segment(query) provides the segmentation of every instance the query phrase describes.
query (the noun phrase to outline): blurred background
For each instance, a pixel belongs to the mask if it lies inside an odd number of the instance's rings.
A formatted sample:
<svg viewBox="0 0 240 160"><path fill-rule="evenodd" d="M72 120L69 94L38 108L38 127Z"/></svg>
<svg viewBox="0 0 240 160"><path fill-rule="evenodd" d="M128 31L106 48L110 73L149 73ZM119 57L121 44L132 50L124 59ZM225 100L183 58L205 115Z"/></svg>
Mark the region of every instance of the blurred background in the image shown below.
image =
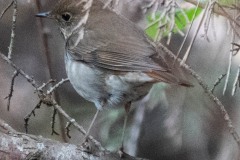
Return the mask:
<svg viewBox="0 0 240 160"><path fill-rule="evenodd" d="M131 155L157 160L161 159L172 160L176 159L195 160L231 160L239 159L239 148L230 133L219 109L206 95L203 90L192 77L186 74L186 78L194 84L194 88L187 88L169 85L161 83L154 85L148 96L133 105L129 117L125 139L125 151ZM22 69L36 80L39 86L51 79L58 81L66 77L64 62L64 42L57 27L53 21L45 19L41 21L33 15L39 12L49 11L56 4L57 0L18 0L18 11L15 41L12 60ZM228 32L229 24L223 16L214 15L214 21L210 23L208 34L208 41L203 35L205 29L201 29L192 47L191 53L186 63L200 75L211 88L219 76L227 72L228 62L231 46L231 36ZM11 81L14 70L0 58L0 117L18 131L25 132L24 123L24 118L37 104L39 100L32 87L21 75L16 78L13 95L11 102L10 111L7 111L7 102L5 98L9 93ZM80 144L83 137L74 127L70 128L71 139L67 137L65 133L66 120L61 115L57 115L56 130L60 135L51 135L51 120L53 108L43 105L36 112L36 116L30 118L28 130L30 134L41 135L45 137L69 143ZM117 150L121 144L121 136L124 117L124 108L109 110L104 110L100 114L91 133L99 141L109 150ZM64 83L55 93L55 98L67 113L86 129L87 129L96 111L94 104L88 102L76 93L70 83ZM223 96L223 88L225 79L217 86L214 92L224 104L238 133L240 133L239 103L240 104L239 88L234 96L231 95L234 78L238 71L239 61L239 54L233 57L230 77L226 91ZM146 28L148 22L147 17L149 13L144 13L142 7L150 2L146 0L124 0L117 7L118 11L142 28ZM0 21L0 53L7 53L11 34L12 8L10 8ZM162 43L176 54L184 38L178 34L173 34L170 44L166 44L167 38L162 38ZM202 13L193 22L193 28L185 44L189 44ZM0 0L0 13L11 1L9 0ZM181 0L181 5L187 8L195 7ZM186 34L187 27L181 30ZM183 48L183 55L187 48Z"/></svg>

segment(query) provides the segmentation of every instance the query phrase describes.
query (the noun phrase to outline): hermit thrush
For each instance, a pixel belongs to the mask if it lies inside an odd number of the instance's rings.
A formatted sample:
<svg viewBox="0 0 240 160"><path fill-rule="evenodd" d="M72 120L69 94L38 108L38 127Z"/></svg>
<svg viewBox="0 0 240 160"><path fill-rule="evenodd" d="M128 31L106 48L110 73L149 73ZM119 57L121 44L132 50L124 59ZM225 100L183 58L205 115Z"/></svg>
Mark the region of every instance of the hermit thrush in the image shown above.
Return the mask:
<svg viewBox="0 0 240 160"><path fill-rule="evenodd" d="M38 14L37 16L55 19L65 39L65 62L67 75L72 85L79 94L86 99L94 103L98 110L119 106L123 106L127 109L130 103L138 100L147 94L154 83L163 82L176 85L191 86L188 82L179 78L172 73L167 62L164 59L161 52L152 41L148 39L143 30L124 17L107 7L103 8L104 4L99 0L60 0L52 11Z"/></svg>

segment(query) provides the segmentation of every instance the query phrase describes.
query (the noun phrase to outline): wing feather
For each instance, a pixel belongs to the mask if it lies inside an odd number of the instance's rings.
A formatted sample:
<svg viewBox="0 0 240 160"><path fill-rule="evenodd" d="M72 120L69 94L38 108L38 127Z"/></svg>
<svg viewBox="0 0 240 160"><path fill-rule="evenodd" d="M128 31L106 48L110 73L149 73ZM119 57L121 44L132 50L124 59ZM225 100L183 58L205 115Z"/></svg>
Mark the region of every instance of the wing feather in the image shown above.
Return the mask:
<svg viewBox="0 0 240 160"><path fill-rule="evenodd" d="M71 47L74 41L78 37L72 37L68 40L67 44L67 48L68 52L75 59L84 61L88 63L92 63L97 66L102 67L106 69L121 71L151 71L155 70L160 71L167 71L167 64L160 65L152 60L150 56L156 54L155 48L145 41L137 39L133 37L124 37L122 38L118 36L113 36L110 41L109 37L103 37L103 35L94 33L94 32L89 31L84 34L84 39L82 39L78 45L74 47Z"/></svg>
<svg viewBox="0 0 240 160"><path fill-rule="evenodd" d="M66 43L66 50L73 60L86 62L110 71L119 71L140 72L144 72L148 75L153 78L157 81L160 81L188 86L189 84L182 81L177 77L169 70L168 66L163 57L163 53L156 53L162 51L157 51L155 47L152 44L147 38L142 29L138 27L133 23L124 17L114 12L108 8L103 9L102 5L104 5L99 1L94 1L91 9L89 18L85 27L84 36L77 45L74 43L78 38L78 34L73 34L68 39Z"/></svg>

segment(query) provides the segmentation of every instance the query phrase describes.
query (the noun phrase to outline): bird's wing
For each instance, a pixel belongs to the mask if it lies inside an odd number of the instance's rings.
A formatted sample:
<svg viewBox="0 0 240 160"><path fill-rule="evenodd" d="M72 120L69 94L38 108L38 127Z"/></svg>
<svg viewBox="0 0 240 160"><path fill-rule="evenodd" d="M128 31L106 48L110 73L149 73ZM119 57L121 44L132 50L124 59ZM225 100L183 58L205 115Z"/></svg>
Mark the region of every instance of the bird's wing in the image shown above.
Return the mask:
<svg viewBox="0 0 240 160"><path fill-rule="evenodd" d="M84 37L76 46L72 47L77 39L77 37L70 37L67 43L67 52L76 60L80 60L106 69L118 71L140 71L144 72L159 71L164 71L164 72L168 70L167 64L165 63L164 59L159 58L157 63L150 57L156 54L156 50L145 38L139 39L132 36L124 36L118 35L114 36L112 35L109 37L105 35L98 34L99 32L88 31L84 33Z"/></svg>
<svg viewBox="0 0 240 160"><path fill-rule="evenodd" d="M157 54L156 48L148 41L143 31L133 23L122 16L114 12L108 8L103 9L103 4L99 1L94 1L90 13L85 29L83 38L79 42L77 41L81 38L77 35L73 33L71 37L69 37L66 43L66 49L68 53L74 60L81 61L106 69L110 71L119 71L142 72L146 73L156 81L161 81L169 83L180 84L182 85L186 83L180 80L174 75L169 70L168 66L159 50Z"/></svg>

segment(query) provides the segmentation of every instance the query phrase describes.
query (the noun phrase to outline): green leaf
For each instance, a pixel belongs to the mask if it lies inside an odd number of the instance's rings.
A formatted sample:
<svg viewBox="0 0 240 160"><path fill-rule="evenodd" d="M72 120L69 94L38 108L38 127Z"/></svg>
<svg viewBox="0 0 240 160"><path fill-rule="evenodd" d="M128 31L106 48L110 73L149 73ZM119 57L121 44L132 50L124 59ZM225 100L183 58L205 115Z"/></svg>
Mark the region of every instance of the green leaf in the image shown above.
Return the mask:
<svg viewBox="0 0 240 160"><path fill-rule="evenodd" d="M150 27L149 28L145 30L146 34L153 39L154 39L154 38L157 33L158 27L158 23L156 23ZM160 14L157 14L155 20L152 20L150 16L149 15L147 16L148 24L148 25L157 21L158 18L159 20Z"/></svg>
<svg viewBox="0 0 240 160"><path fill-rule="evenodd" d="M156 35L157 34L159 25L157 21L158 21L161 15L161 13L157 13L157 14L154 20L152 20L150 15L147 16L147 19L148 25L153 24L150 27L145 30L146 34L151 38L154 39ZM177 10L175 14L175 24L173 24L181 30L184 30L188 24L186 19L182 12L179 10ZM194 20L202 11L202 9L201 8L197 8L197 11L195 6L192 8L183 10L190 21L193 19L194 14L195 10L196 10L196 14ZM159 21L163 24L166 23L166 18L164 17ZM168 35L170 31L166 30L163 35L164 36ZM176 28L174 28L173 32L176 33L178 33L177 32ZM166 27L168 29L169 27L167 25L169 24L166 24ZM152 23L156 23L154 24Z"/></svg>
<svg viewBox="0 0 240 160"><path fill-rule="evenodd" d="M181 11L177 11L175 17L175 25L181 30L182 30L188 25L186 20L184 16ZM187 10L184 10L184 11L187 16L190 22L191 21L192 21L196 7L192 8L191 8ZM195 18L199 16L198 15L201 13L202 9L201 8L197 8L197 9L196 13ZM176 30L175 31L176 33Z"/></svg>

